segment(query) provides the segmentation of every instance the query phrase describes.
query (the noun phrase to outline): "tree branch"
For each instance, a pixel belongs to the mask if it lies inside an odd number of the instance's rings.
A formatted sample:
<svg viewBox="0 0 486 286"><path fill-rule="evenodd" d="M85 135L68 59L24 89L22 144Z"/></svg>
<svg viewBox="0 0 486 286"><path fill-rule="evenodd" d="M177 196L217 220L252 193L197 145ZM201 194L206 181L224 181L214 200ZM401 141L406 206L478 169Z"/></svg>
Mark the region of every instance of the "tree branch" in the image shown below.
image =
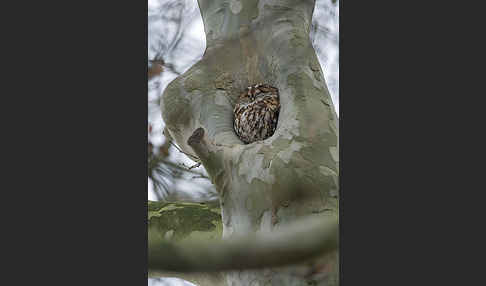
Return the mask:
<svg viewBox="0 0 486 286"><path fill-rule="evenodd" d="M221 179L224 175L224 171L222 151L224 147L222 146L217 146L208 142L207 137L203 128L199 127L192 134L187 141L187 143L194 151L203 164L211 179L213 184L215 184L217 190L221 185Z"/></svg>
<svg viewBox="0 0 486 286"><path fill-rule="evenodd" d="M326 217L319 216L307 218L293 223L284 229L272 233L258 234L245 238L217 241L194 241L177 244L173 244L166 241L149 241L149 255L148 260L149 270L164 270L182 272L207 272L282 266L302 262L309 259L332 252L338 248L338 219L332 216Z"/></svg>

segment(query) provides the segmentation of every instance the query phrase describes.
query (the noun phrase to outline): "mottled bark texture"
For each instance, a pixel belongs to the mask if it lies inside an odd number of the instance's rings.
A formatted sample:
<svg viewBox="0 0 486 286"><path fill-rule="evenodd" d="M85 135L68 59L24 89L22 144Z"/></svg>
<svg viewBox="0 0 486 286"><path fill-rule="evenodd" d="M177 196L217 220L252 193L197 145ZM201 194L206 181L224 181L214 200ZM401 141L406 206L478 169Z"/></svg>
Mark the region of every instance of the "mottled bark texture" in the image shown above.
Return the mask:
<svg viewBox="0 0 486 286"><path fill-rule="evenodd" d="M216 238L220 238L222 233L222 225L220 211L219 207L206 203L170 203L156 202L148 201L148 227L149 249L151 242L173 242L182 243L187 241L213 240ZM222 274L218 272L204 273L186 273L166 271L160 271L149 269L148 277L178 277L196 284L200 286L222 286L226 285L225 280ZM164 257L168 254L164 252Z"/></svg>
<svg viewBox="0 0 486 286"><path fill-rule="evenodd" d="M163 118L172 137L184 151L200 158L220 196L224 238L229 238L239 234L272 232L304 216L338 216L338 122L318 60L309 37L309 33L314 5L313 0L198 0L205 28L207 48L202 59L182 75L169 84L164 93L161 106ZM281 108L277 128L273 136L265 140L244 145L233 131L233 107L238 96L246 87L261 82L279 88ZM334 253L315 261L302 265L252 271L235 271L227 274L227 285L338 285L338 254Z"/></svg>

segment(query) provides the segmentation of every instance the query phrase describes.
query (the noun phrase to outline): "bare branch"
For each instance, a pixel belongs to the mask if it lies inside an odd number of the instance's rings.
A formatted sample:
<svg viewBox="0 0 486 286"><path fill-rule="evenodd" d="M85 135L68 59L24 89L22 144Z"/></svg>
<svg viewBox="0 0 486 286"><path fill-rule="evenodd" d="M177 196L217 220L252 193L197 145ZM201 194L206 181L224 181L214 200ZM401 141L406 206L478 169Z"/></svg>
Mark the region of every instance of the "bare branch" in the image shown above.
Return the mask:
<svg viewBox="0 0 486 286"><path fill-rule="evenodd" d="M251 235L250 237L212 242L204 241L175 244L164 241L149 241L149 251L148 264L150 270L162 270L182 272L207 272L282 266L302 262L320 255L330 253L338 249L338 220L335 216L324 217L320 216L307 218L293 223L284 229L271 233Z"/></svg>

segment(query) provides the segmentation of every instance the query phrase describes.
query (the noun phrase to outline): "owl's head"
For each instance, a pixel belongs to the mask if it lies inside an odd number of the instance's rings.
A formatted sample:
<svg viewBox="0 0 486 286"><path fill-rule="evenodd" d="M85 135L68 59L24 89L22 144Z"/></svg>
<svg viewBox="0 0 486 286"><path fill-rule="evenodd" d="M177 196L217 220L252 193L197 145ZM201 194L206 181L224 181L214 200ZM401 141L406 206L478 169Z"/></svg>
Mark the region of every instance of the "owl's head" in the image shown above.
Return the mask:
<svg viewBox="0 0 486 286"><path fill-rule="evenodd" d="M255 96L253 90L253 86L249 86L251 87L247 87L245 91L241 93L238 99L238 103L243 104L252 102L255 100Z"/></svg>
<svg viewBox="0 0 486 286"><path fill-rule="evenodd" d="M253 85L246 88L245 92L242 93L239 97L238 102L241 103L249 103L253 102L259 97L263 95L263 94L260 88L262 85L260 82L259 84Z"/></svg>

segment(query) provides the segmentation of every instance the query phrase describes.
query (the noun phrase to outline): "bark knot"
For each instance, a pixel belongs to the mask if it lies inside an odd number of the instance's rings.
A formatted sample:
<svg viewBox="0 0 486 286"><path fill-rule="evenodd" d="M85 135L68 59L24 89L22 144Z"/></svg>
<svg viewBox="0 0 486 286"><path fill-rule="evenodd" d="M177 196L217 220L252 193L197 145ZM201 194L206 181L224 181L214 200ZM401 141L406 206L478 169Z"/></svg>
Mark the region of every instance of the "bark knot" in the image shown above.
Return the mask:
<svg viewBox="0 0 486 286"><path fill-rule="evenodd" d="M201 128L197 128L189 138L187 142L188 145L192 146L192 145L200 143L204 135L204 129L200 127Z"/></svg>

